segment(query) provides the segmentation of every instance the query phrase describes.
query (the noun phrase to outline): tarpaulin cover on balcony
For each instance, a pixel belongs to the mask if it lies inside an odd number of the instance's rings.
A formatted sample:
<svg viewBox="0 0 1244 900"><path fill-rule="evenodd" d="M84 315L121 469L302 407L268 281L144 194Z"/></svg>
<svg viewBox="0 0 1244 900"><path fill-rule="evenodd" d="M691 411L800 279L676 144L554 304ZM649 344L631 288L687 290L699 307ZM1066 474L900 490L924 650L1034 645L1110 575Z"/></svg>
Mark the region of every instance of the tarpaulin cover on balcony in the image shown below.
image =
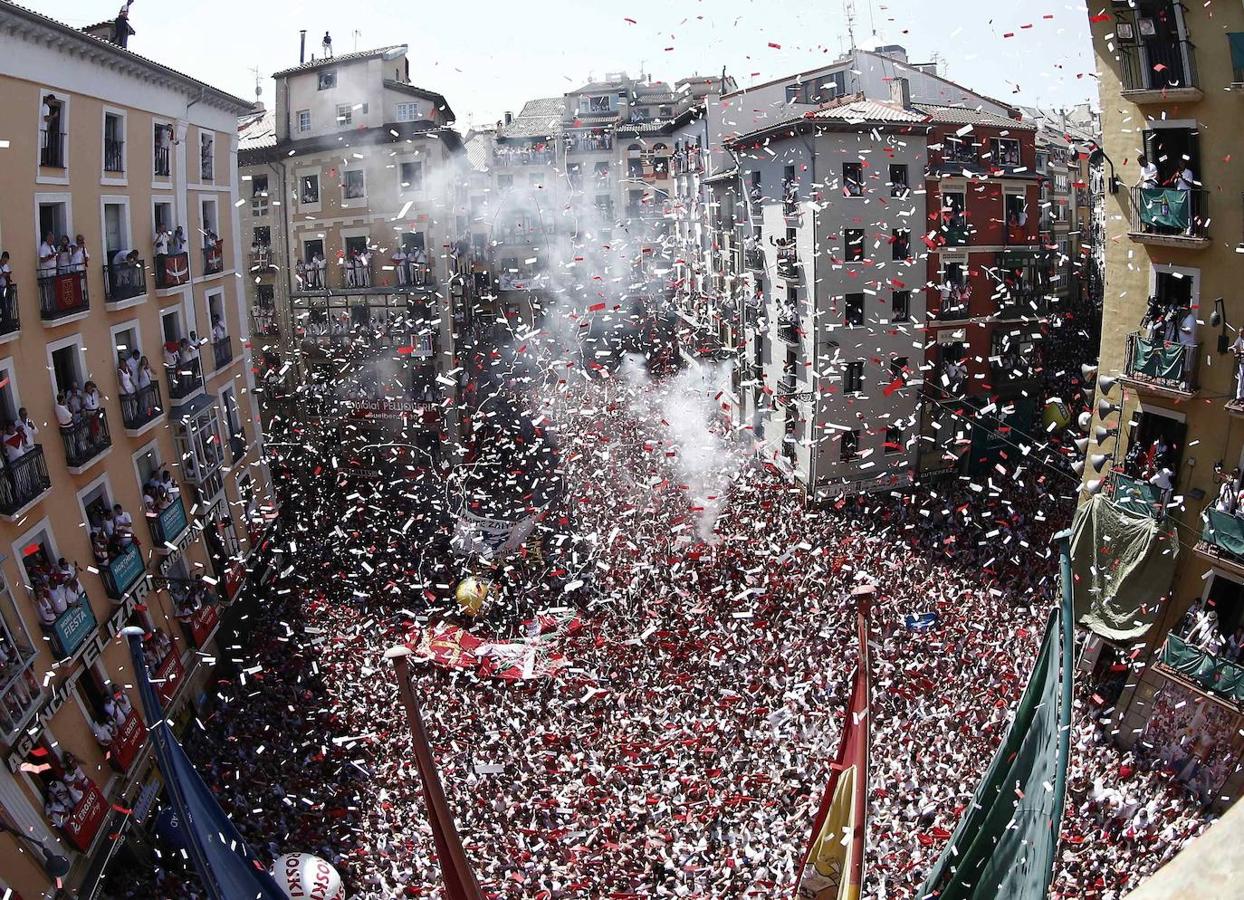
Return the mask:
<svg viewBox="0 0 1244 900"><path fill-rule="evenodd" d="M1185 353L1188 348L1180 344L1149 341L1138 337L1136 355L1133 368L1134 373L1171 381L1181 381L1183 377Z"/></svg>
<svg viewBox="0 0 1244 900"><path fill-rule="evenodd" d="M1229 699L1244 702L1244 668L1189 644L1172 633L1167 638L1161 657L1162 663L1194 682L1204 689Z"/></svg>
<svg viewBox="0 0 1244 900"><path fill-rule="evenodd" d="M1139 192L1139 217L1143 224L1182 230L1188 229L1190 222L1190 193L1185 191L1157 188L1142 188Z"/></svg>
<svg viewBox="0 0 1244 900"><path fill-rule="evenodd" d="M1078 509L1073 523L1071 545L1074 577L1073 598L1075 621L1103 637L1117 641L1131 641L1143 638L1157 618L1163 599L1170 587L1178 553L1178 546L1172 522L1127 510L1099 493Z"/></svg>
<svg viewBox="0 0 1244 900"><path fill-rule="evenodd" d="M1244 559L1244 519L1212 508L1206 509L1206 522L1202 532L1203 540L1234 556Z"/></svg>

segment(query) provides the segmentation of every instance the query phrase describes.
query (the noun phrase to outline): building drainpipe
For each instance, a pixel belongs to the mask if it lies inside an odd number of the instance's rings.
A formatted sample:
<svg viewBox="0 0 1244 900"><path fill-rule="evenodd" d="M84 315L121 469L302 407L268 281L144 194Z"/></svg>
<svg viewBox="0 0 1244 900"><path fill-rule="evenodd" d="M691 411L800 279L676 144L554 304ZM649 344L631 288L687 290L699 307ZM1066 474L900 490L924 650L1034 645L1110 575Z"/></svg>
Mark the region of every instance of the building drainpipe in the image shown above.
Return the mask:
<svg viewBox="0 0 1244 900"><path fill-rule="evenodd" d="M287 356L292 355L295 344L293 331L292 290L291 278L294 267L291 263L289 254L290 246L290 234L285 211L291 206L287 189L286 170L283 163L278 165L268 161L267 166L275 174L280 186L281 212L279 217L273 216L278 224L282 244L287 250L283 278L285 286L285 304L278 314L282 339L280 348ZM274 305L279 299L274 296Z"/></svg>
<svg viewBox="0 0 1244 900"><path fill-rule="evenodd" d="M809 478L808 491L811 498L815 498L818 470L818 461L821 441L816 432L817 423L821 409L821 395L819 389L819 362L816 351L817 346L816 335L821 326L816 301L815 292L818 281L815 277L808 279L806 264L803 269L805 283L809 285L812 293L811 314L812 327L811 332L812 344L811 357L814 382L812 420L809 426L809 431L812 436L809 449ZM817 183L815 137L815 131L810 139L803 142L809 153L810 184L814 187ZM811 203L813 256L810 262L815 273L818 232L818 220L816 204Z"/></svg>

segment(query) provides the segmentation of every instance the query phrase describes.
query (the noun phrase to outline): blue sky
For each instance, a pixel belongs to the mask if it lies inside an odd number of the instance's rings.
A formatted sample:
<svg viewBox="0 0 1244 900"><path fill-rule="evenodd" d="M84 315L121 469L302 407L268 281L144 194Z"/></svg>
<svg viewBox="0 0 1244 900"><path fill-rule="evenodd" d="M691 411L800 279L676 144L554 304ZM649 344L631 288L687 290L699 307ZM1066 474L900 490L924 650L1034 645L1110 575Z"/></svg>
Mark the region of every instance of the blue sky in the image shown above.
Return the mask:
<svg viewBox="0 0 1244 900"><path fill-rule="evenodd" d="M297 62L299 28L307 28L309 48L317 53L324 30L331 30L337 53L394 43L409 44L413 82L446 95L458 115L460 126L489 124L532 97L559 95L592 77L615 71L646 72L663 79L728 72L743 86L816 66L848 47L843 0L621 0L617 2L550 0L412 3L407 0L367 0L361 4L324 0L219 0L207 5L136 0L131 10L134 50L248 99L255 95L254 67L259 67L264 100L272 101L271 73ZM906 46L914 62L939 54L947 76L992 96L1018 104L1056 106L1097 99L1086 7L1076 2L948 0L856 0L856 44L897 43ZM114 16L119 0L26 0L25 5L77 27Z"/></svg>

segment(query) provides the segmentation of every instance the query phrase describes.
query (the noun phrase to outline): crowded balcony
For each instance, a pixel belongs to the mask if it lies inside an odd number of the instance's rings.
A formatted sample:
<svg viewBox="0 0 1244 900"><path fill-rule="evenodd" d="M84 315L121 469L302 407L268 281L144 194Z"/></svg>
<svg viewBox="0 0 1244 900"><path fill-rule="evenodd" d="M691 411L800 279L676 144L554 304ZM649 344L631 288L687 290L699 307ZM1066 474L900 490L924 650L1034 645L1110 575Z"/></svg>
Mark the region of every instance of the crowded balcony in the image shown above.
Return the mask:
<svg viewBox="0 0 1244 900"><path fill-rule="evenodd" d="M690 174L698 174L703 172L703 155L700 147L689 147L675 152L672 158L673 173L677 175Z"/></svg>
<svg viewBox="0 0 1244 900"><path fill-rule="evenodd" d="M1135 332L1127 335L1124 375L1125 380L1140 391L1181 398L1195 395L1198 390L1198 368L1200 344L1168 341Z"/></svg>
<svg viewBox="0 0 1244 900"><path fill-rule="evenodd" d="M1225 568L1229 568L1237 574L1244 574L1244 518L1243 511L1231 499L1218 499L1204 510L1201 537L1195 549L1198 554ZM1231 485L1232 495L1239 495Z"/></svg>
<svg viewBox="0 0 1244 900"><path fill-rule="evenodd" d="M41 446L21 437L15 442L13 438L14 426L11 422L5 436L5 458L0 473L0 515L12 518L16 516L50 489L51 484Z"/></svg>
<svg viewBox="0 0 1244 900"><path fill-rule="evenodd" d="M138 259L136 252L126 256L120 261L104 266L105 302L115 303L141 296L147 292L145 261Z"/></svg>
<svg viewBox="0 0 1244 900"><path fill-rule="evenodd" d="M765 255L762 249L755 247L744 249L744 265L749 270L763 272L766 267Z"/></svg>
<svg viewBox="0 0 1244 900"><path fill-rule="evenodd" d="M37 710L44 697L43 691L36 676L34 665L37 655L36 651L24 641L8 634L6 630L0 630L0 741L11 745Z"/></svg>
<svg viewBox="0 0 1244 900"><path fill-rule="evenodd" d="M950 283L940 286L940 293L941 301L934 317L939 321L957 321L969 318L972 295L971 284L963 283Z"/></svg>
<svg viewBox="0 0 1244 900"><path fill-rule="evenodd" d="M66 463L71 472L80 472L111 447L111 440L106 412L103 408L81 410L72 414L72 422L60 425L59 430L64 447ZM92 386L88 382L88 389Z"/></svg>
<svg viewBox="0 0 1244 900"><path fill-rule="evenodd" d="M792 181L783 183L783 214L787 217L792 217L798 215L799 211L799 205L798 186L797 182Z"/></svg>
<svg viewBox="0 0 1244 900"><path fill-rule="evenodd" d="M1216 695L1234 704L1244 704L1244 665L1238 664L1239 656L1236 649L1239 636L1234 634L1230 640L1217 635L1210 635L1206 639L1215 650L1188 641L1172 632L1167 637L1161 649L1158 660L1162 667L1174 672L1191 682L1206 693ZM1217 629L1217 622L1212 627Z"/></svg>
<svg viewBox="0 0 1244 900"><path fill-rule="evenodd" d="M495 148L494 159L497 164L504 166L551 165L554 161L554 155L551 148L542 145L537 147L519 147L499 146Z"/></svg>
<svg viewBox="0 0 1244 900"><path fill-rule="evenodd" d="M219 274L224 271L223 250L223 242L220 238L208 242L203 248L204 270L205 275Z"/></svg>
<svg viewBox="0 0 1244 900"><path fill-rule="evenodd" d="M188 525L185 507L180 495L171 495L156 485L155 492L157 496L153 497L145 491L146 499L150 500L146 513L146 517L151 531L153 548L167 550L182 534Z"/></svg>
<svg viewBox="0 0 1244 900"><path fill-rule="evenodd" d="M11 283L6 286L0 288L0 336L17 333L20 329L20 321L17 285Z"/></svg>
<svg viewBox="0 0 1244 900"><path fill-rule="evenodd" d="M566 152L571 153L578 153L612 151L614 144L614 138L612 132L568 132L565 136Z"/></svg>
<svg viewBox="0 0 1244 900"><path fill-rule="evenodd" d="M118 393L122 413L123 423L126 429L137 430L158 418L164 412L159 384L156 380L152 380L144 386L140 388L129 385L134 389L127 393Z"/></svg>
<svg viewBox="0 0 1244 900"><path fill-rule="evenodd" d="M229 366L232 362L234 357L231 337L226 335L212 341L215 369L219 370Z"/></svg>
<svg viewBox="0 0 1244 900"><path fill-rule="evenodd" d="M778 316L777 329L778 340L788 344L800 344L802 332L800 318L796 315L785 313Z"/></svg>
<svg viewBox="0 0 1244 900"><path fill-rule="evenodd" d="M1194 249L1201 249L1210 246L1209 226L1210 222L1209 192L1205 190L1185 190L1157 187L1132 187L1131 192L1131 214L1128 238L1139 243Z"/></svg>
<svg viewBox="0 0 1244 900"><path fill-rule="evenodd" d="M155 280L157 289L169 289L190 283L189 255L186 251L177 253L171 253L158 257L155 272Z"/></svg>
<svg viewBox="0 0 1244 900"><path fill-rule="evenodd" d="M141 549L130 530L117 526L112 538L108 538L101 529L92 531L92 543L96 548L96 563L108 597L114 600L122 600L126 594L146 573Z"/></svg>
<svg viewBox="0 0 1244 900"><path fill-rule="evenodd" d="M40 166L46 168L65 168L65 153L66 133L56 130L40 129Z"/></svg>
<svg viewBox="0 0 1244 900"><path fill-rule="evenodd" d="M1143 44L1120 43L1117 49L1123 98L1137 104L1190 102L1202 99L1203 93L1199 86L1194 45L1188 40L1171 36L1164 38L1153 37L1145 39ZM1135 27L1128 22L1125 27Z"/></svg>
<svg viewBox="0 0 1244 900"><path fill-rule="evenodd" d="M1172 490L1152 478L1148 479L1137 477L1137 470L1132 468L1133 474L1128 474L1120 468L1115 467L1109 472L1105 480L1104 493L1115 505L1138 515L1144 515L1154 519L1165 518L1167 506L1171 499Z"/></svg>
<svg viewBox="0 0 1244 900"><path fill-rule="evenodd" d="M38 279L41 319L46 323L54 323L71 316L86 312L89 308L89 294L85 266L68 266L41 267L38 272Z"/></svg>
<svg viewBox="0 0 1244 900"><path fill-rule="evenodd" d="M96 629L98 624L86 593L74 575L73 584L77 585L77 590L71 593L69 583L37 586L35 606L39 613L42 628L51 640L54 652L59 660L73 655Z"/></svg>
<svg viewBox="0 0 1244 900"><path fill-rule="evenodd" d="M177 363L165 362L166 377L169 387L170 400L177 401L185 400L197 391L203 386L199 359L197 355L193 357L181 358L184 354L184 349L172 351L178 356Z"/></svg>
<svg viewBox="0 0 1244 900"><path fill-rule="evenodd" d="M124 173L125 169L124 162L124 141L115 138L108 137L104 138L104 171L111 173Z"/></svg>
<svg viewBox="0 0 1244 900"><path fill-rule="evenodd" d="M798 279L801 273L797 248L793 246L781 246L777 252L777 272L779 276L789 279Z"/></svg>

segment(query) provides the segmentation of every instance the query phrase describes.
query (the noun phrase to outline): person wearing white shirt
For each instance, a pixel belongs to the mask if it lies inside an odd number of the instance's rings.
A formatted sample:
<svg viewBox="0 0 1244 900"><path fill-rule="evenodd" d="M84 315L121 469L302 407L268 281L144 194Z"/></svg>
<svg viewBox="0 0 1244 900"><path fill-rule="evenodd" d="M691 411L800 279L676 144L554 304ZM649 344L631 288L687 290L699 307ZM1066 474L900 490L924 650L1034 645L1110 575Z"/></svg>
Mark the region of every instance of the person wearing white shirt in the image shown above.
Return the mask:
<svg viewBox="0 0 1244 900"><path fill-rule="evenodd" d="M57 263L57 250L54 235L49 231L40 245L39 250L39 269L40 277L46 277L56 273Z"/></svg>
<svg viewBox="0 0 1244 900"><path fill-rule="evenodd" d="M22 435L22 453L35 449L38 428L29 416L25 407L21 407L18 412L18 417L19 429Z"/></svg>
<svg viewBox="0 0 1244 900"><path fill-rule="evenodd" d="M35 603L36 611L41 623L45 626L51 626L57 621L57 615L54 610L51 596L44 589L36 595Z"/></svg>
<svg viewBox="0 0 1244 900"><path fill-rule="evenodd" d="M407 255L401 245L397 245L394 250L391 259L397 271L398 283L401 287L408 284Z"/></svg>
<svg viewBox="0 0 1244 900"><path fill-rule="evenodd" d="M72 426L74 422L74 415L67 404L66 397L63 391L58 392L54 408L54 412L58 425L62 428L67 428Z"/></svg>
<svg viewBox="0 0 1244 900"><path fill-rule="evenodd" d="M219 316L213 316L212 338L214 342L219 342L223 340L227 337L227 332Z"/></svg>
<svg viewBox="0 0 1244 900"><path fill-rule="evenodd" d="M117 373L119 385L119 391L121 395L131 395L135 393L135 389L133 379L127 366L123 364L118 366Z"/></svg>
<svg viewBox="0 0 1244 900"><path fill-rule="evenodd" d="M1159 175L1157 166L1150 162L1144 154L1138 156L1137 161L1141 169L1140 176L1136 186L1145 189L1153 189L1159 187Z"/></svg>
<svg viewBox="0 0 1244 900"><path fill-rule="evenodd" d="M113 730L110 723L91 720L91 729L97 742L103 747L110 747L114 738Z"/></svg>
<svg viewBox="0 0 1244 900"><path fill-rule="evenodd" d="M90 260L89 252L86 246L85 237L81 234L77 234L71 249L70 266L73 270L79 272L84 271L89 266Z"/></svg>

